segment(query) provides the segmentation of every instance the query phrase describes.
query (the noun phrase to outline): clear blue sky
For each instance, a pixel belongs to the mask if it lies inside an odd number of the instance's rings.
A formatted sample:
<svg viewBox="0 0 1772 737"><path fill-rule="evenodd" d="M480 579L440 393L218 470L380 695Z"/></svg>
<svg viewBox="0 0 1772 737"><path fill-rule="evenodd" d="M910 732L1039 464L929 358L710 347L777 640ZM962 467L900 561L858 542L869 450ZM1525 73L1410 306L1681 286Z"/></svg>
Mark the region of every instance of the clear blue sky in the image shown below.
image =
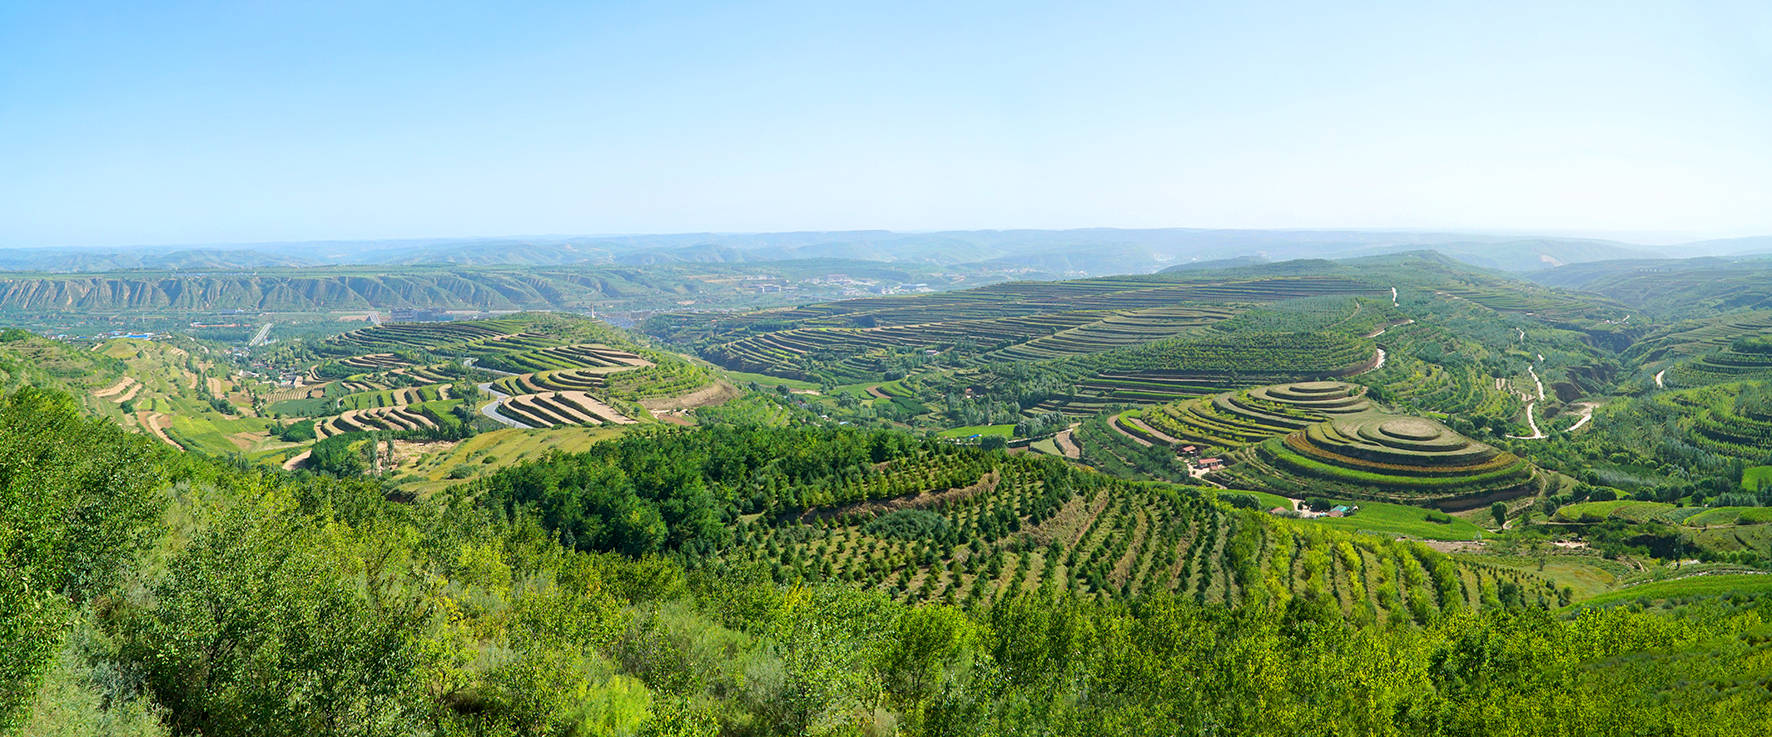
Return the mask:
<svg viewBox="0 0 1772 737"><path fill-rule="evenodd" d="M1772 234L1772 11L1765 2L1522 2L1212 3L1157 2L453 3L308 2L101 3L0 0L0 247L566 233L1120 226L1273 227L1417 227L1575 232L1670 231L1709 235Z"/></svg>

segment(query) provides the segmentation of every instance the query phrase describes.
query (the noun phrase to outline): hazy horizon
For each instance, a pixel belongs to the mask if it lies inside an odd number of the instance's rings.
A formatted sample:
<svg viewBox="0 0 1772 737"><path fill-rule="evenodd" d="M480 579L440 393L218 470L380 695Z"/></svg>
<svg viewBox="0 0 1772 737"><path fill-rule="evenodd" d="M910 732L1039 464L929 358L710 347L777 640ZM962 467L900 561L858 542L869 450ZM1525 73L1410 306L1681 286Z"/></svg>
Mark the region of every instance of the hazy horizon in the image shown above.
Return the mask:
<svg viewBox="0 0 1772 737"><path fill-rule="evenodd" d="M870 10L809 3L646 5L539 4L491 9L334 3L281 7L13 5L0 10L0 39L14 62L0 71L0 154L11 170L0 184L0 248L105 247L484 237L521 233L661 234L1183 227L1272 230L1384 230L1576 235L1644 244L1772 234L1772 8L1743 2L1676 7L1641 2L1602 9L1515 2L1463 10L1384 2L1354 11L1299 3L1181 8L1166 3L901 5Z"/></svg>
<svg viewBox="0 0 1772 737"><path fill-rule="evenodd" d="M1510 231L1505 229L1314 227L1280 228L1200 228L1188 226L1127 227L1109 226L1082 226L1073 228L1046 228L990 227L923 230L914 229L868 228L813 229L766 231L705 231L582 233L525 233L367 237L325 237L285 240L92 244L46 244L0 245L0 251L78 251L191 249L196 250L250 250L263 247L312 244L414 244L462 242L544 241L574 239L677 238L704 236L711 238L736 238L775 235L888 233L909 236L948 233L1005 233L1018 231L1048 233L1103 231L1151 232L1164 231L1381 234L1416 235L1436 234L1494 238L1548 238L1600 241L1622 245L1658 248L1710 241L1722 241L1772 237L1772 232L1716 237L1695 233L1579 231Z"/></svg>

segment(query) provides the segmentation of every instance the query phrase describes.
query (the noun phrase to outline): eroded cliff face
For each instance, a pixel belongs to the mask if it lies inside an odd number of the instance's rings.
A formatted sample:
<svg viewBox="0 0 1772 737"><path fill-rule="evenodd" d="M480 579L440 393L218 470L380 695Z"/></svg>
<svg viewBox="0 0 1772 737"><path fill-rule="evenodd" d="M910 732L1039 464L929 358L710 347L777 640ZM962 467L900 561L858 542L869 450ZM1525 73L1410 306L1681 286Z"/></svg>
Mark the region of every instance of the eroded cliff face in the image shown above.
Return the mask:
<svg viewBox="0 0 1772 737"><path fill-rule="evenodd" d="M205 275L140 277L98 276L0 277L0 310L36 312L73 311L99 313L152 309L175 310L301 310L371 308L430 307L453 309L569 309L605 295L599 281L543 274L459 273L360 275Z"/></svg>

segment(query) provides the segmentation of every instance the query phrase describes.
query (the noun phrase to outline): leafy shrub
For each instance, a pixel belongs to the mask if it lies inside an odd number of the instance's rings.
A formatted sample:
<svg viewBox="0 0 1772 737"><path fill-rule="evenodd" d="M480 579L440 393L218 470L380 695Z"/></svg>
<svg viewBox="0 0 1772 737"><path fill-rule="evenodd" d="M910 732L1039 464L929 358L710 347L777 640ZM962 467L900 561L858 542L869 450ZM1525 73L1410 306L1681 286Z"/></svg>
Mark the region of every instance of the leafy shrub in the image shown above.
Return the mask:
<svg viewBox="0 0 1772 737"><path fill-rule="evenodd" d="M1449 515L1443 512L1436 510L1427 510L1424 516L1424 520L1432 523L1449 525L1453 522L1453 518Z"/></svg>
<svg viewBox="0 0 1772 737"><path fill-rule="evenodd" d="M361 475L367 469L367 464L361 455L350 447L351 437L342 435L332 437L315 444L312 448L307 464L310 469L342 477Z"/></svg>
<svg viewBox="0 0 1772 737"><path fill-rule="evenodd" d="M1253 495L1244 493L1222 493L1218 495L1218 499L1235 508L1244 509L1258 509L1261 505L1260 500Z"/></svg>
<svg viewBox="0 0 1772 737"><path fill-rule="evenodd" d="M298 421L282 428L278 432L278 437L282 440L289 442L304 442L316 439L315 423L312 419Z"/></svg>

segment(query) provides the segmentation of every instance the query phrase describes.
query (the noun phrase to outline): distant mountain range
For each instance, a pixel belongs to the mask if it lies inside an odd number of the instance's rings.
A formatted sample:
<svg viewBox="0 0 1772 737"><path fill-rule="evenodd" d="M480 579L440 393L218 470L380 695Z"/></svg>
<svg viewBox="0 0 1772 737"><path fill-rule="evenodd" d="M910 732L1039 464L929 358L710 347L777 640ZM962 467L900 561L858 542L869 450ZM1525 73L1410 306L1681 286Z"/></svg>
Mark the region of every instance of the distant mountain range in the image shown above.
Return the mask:
<svg viewBox="0 0 1772 737"><path fill-rule="evenodd" d="M616 236L571 236L311 242L113 249L44 248L0 250L0 271L82 273L139 270L183 272L230 271L327 265L404 266L428 265L507 266L729 264L818 259L861 260L998 270L1041 278L1152 272L1204 262L1248 263L1306 258L1348 258L1431 249L1476 266L1514 272L1533 272L1565 265L1608 260L1704 255L1723 256L1772 251L1772 236L1708 241L1657 247L1599 239L1408 231L1298 230L1129 229L1098 228L1071 230L997 230L912 233L880 230L736 234L718 233Z"/></svg>

